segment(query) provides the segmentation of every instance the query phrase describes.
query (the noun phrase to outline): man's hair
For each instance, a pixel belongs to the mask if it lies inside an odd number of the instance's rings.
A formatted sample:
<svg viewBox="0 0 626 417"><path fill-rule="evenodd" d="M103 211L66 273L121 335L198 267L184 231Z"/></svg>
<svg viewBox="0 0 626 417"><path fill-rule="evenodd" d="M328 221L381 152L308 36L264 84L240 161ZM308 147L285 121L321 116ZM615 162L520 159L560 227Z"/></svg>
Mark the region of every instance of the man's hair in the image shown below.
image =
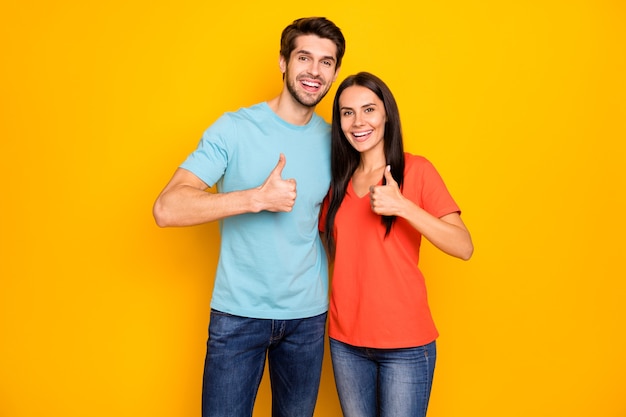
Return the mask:
<svg viewBox="0 0 626 417"><path fill-rule="evenodd" d="M331 21L323 17L309 17L297 19L284 29L281 36L281 43L280 54L288 61L295 46L296 38L303 35L315 35L321 38L329 39L335 43L337 51L336 62L336 68L340 68L345 49L345 39L340 29Z"/></svg>

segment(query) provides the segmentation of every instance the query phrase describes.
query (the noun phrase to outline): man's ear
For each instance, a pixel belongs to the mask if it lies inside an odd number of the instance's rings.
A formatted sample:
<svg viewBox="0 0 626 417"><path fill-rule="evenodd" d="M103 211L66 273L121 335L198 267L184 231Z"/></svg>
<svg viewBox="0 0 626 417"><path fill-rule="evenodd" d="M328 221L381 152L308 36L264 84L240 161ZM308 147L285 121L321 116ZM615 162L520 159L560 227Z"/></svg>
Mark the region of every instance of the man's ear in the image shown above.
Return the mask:
<svg viewBox="0 0 626 417"><path fill-rule="evenodd" d="M341 67L338 67L335 72L332 82L335 82L338 77Z"/></svg>
<svg viewBox="0 0 626 417"><path fill-rule="evenodd" d="M279 55L279 67L282 74L284 75L286 71L287 65L287 63L285 59L282 55Z"/></svg>

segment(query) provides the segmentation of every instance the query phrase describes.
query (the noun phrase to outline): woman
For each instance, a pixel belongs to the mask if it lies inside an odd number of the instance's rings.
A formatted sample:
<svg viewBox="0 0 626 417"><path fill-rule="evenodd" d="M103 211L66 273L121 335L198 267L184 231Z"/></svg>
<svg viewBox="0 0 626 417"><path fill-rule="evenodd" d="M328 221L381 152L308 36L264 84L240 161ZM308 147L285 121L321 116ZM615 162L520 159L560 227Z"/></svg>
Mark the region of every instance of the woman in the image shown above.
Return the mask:
<svg viewBox="0 0 626 417"><path fill-rule="evenodd" d="M471 237L460 216L460 210L433 165L425 158L404 152L399 113L395 99L384 82L372 74L362 72L345 79L338 88L333 105L332 135L331 188L320 222L334 263L331 295L329 329L331 354L337 389L343 413L346 417L393 416L425 416L431 389L436 355L435 339L438 335L429 309L424 278L418 266L420 244L422 235L443 252L467 261L474 251Z"/></svg>

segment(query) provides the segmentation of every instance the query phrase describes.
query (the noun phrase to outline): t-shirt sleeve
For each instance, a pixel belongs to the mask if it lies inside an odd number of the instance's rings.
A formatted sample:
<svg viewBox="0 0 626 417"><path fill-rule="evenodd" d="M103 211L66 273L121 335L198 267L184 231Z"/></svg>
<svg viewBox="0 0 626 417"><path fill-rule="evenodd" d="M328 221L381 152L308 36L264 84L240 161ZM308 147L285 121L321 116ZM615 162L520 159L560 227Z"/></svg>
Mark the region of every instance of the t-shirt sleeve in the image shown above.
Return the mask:
<svg viewBox="0 0 626 417"><path fill-rule="evenodd" d="M413 174L419 178L419 185L421 190L420 195L420 206L435 217L441 217L448 214L456 212L461 212L459 207L449 192L442 178L432 163L424 158L419 158L419 162L412 165L412 169L417 170Z"/></svg>
<svg viewBox="0 0 626 417"><path fill-rule="evenodd" d="M197 147L180 166L180 167L190 171L204 182L210 187L214 185L223 175L228 164L229 156L229 142L227 139L234 136L234 124L227 115L222 115L216 122L206 129L201 138Z"/></svg>

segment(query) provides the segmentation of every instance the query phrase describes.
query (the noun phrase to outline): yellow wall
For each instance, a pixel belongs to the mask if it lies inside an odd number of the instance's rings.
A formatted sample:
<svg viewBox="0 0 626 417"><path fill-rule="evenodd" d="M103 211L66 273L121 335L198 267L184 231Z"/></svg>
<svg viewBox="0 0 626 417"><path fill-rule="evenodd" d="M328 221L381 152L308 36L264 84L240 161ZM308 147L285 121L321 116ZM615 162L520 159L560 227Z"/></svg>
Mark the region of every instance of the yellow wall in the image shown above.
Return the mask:
<svg viewBox="0 0 626 417"><path fill-rule="evenodd" d="M408 150L427 156L439 169L462 208L475 242L475 257L466 264L425 248L423 267L427 274L432 306L441 335L430 417L477 416L626 416L626 354L625 206L626 72L626 4L617 0L470 1L420 2L412 6L392 6L393 2L320 0L316 2L202 1L155 2L146 0L97 2L32 0L3 2L0 8L0 360L0 415L4 417L199 416L200 384L213 271L217 255L218 236L215 224L191 228L157 229L151 215L151 204L177 165L194 148L203 130L223 112L273 97L282 85L277 65L280 30L295 17L324 14L343 28L349 44L341 77L365 69L386 79L400 104ZM327 359L316 416L338 416L338 404ZM268 385L264 380L255 416L269 416ZM319 112L329 119L331 99L327 97Z"/></svg>

